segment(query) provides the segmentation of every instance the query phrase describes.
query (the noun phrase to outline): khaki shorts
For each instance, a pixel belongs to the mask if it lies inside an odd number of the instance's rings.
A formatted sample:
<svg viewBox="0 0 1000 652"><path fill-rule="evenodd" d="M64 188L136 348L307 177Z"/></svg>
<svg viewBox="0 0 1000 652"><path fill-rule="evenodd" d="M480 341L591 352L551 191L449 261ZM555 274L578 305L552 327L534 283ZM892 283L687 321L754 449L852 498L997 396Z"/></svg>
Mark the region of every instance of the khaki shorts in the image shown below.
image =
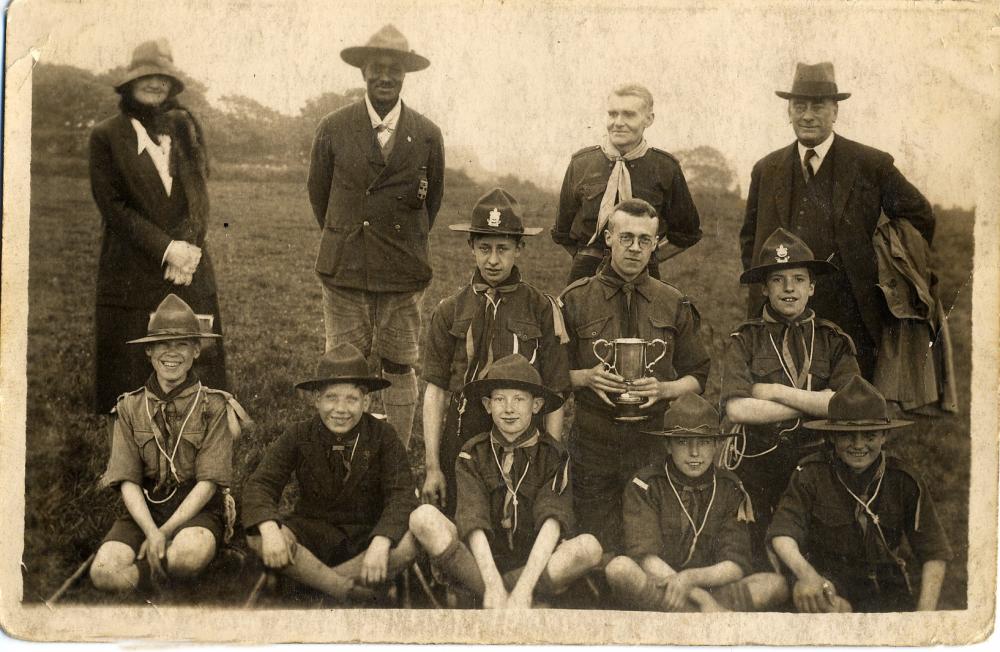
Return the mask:
<svg viewBox="0 0 1000 652"><path fill-rule="evenodd" d="M355 346L367 357L374 354L383 359L402 365L414 366L419 359L418 342L421 321L419 305L423 292L374 292L337 287L331 288L323 284L323 307L327 352L336 344L347 342Z"/></svg>

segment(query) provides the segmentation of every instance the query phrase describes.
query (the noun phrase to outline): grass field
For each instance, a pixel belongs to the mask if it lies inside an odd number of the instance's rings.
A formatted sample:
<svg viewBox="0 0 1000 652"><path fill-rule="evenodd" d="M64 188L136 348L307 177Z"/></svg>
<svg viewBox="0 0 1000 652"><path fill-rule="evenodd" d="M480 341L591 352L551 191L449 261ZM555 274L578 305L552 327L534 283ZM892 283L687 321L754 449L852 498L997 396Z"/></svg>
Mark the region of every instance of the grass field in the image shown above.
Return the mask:
<svg viewBox="0 0 1000 652"><path fill-rule="evenodd" d="M84 177L35 173L31 196L25 553L23 559L24 600L42 601L92 552L112 522L120 501L115 493L96 487L109 450L104 418L90 414L93 368L93 321L99 218ZM283 425L308 413L308 407L292 388L294 382L308 375L323 347L320 289L312 270L318 235L302 183L225 180L211 183L213 213L209 244L217 275L232 387L257 424L238 442L236 493L264 447L280 433ZM922 421L890 444L926 476L957 555L949 569L941 607L965 607L969 458L968 392L969 388L972 224L970 213L940 213L936 245L943 298L953 306L951 318L962 412L952 417ZM696 195L706 237L699 245L664 266L665 278L689 293L699 307L717 359L729 329L742 318L745 293L738 284L737 233L742 214L742 201L732 195ZM461 235L447 231L446 224L467 220L470 207L483 190L460 178L447 185L445 202L431 236L434 281L422 299L425 317L442 297L468 281L473 260ZM562 289L570 258L544 234L530 241L520 265L526 279L553 294ZM528 224L548 227L555 211L556 194L515 187L510 188L526 208ZM209 600L224 603L238 601L249 588L229 585L221 587ZM66 596L66 601L90 602L98 599L85 580ZM718 397L718 366L714 366L706 397ZM414 468L422 471L422 451L418 442L411 454Z"/></svg>

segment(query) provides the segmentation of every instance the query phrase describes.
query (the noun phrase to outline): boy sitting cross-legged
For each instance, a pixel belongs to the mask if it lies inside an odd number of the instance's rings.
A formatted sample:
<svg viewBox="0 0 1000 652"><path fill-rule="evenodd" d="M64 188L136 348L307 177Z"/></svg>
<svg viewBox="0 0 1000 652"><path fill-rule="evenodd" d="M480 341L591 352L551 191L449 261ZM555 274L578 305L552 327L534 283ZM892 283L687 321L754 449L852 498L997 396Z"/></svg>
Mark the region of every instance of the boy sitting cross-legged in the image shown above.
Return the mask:
<svg viewBox="0 0 1000 652"><path fill-rule="evenodd" d="M737 476L714 465L722 437L718 412L700 396L688 392L675 400L663 416L663 430L643 433L662 437L665 455L637 473L623 493L624 544L627 555L614 558L604 570L615 596L626 606L648 610L675 611L760 611L776 605L787 599L787 585L777 573L760 573L744 577L751 567L748 522L754 518L750 501Z"/></svg>
<svg viewBox="0 0 1000 652"><path fill-rule="evenodd" d="M248 531L248 543L268 567L280 571L286 576L341 600L370 592L352 591L357 583L370 588L382 584L408 566L416 555L416 545L407 530L407 517L417 503L405 448L391 426L369 414L370 392L385 388L389 381L370 376L365 358L355 346L341 343L321 357L314 377L295 386L310 393L317 414L291 426L269 448L246 484L243 495L243 522ZM279 499L293 472L297 478L300 496L291 515L279 514Z"/></svg>
<svg viewBox="0 0 1000 652"><path fill-rule="evenodd" d="M456 461L457 489L457 510L455 523L430 504L421 505L410 517L410 529L441 573L482 597L484 608L531 608L535 591L549 595L558 593L599 563L602 551L595 537L584 534L560 543L560 538L571 530L573 522L568 456L563 446L538 426L536 417L561 407L562 398L542 385L539 374L524 356L514 354L496 361L483 379L467 384L464 389L467 400L481 402L493 421L492 429L468 440Z"/></svg>

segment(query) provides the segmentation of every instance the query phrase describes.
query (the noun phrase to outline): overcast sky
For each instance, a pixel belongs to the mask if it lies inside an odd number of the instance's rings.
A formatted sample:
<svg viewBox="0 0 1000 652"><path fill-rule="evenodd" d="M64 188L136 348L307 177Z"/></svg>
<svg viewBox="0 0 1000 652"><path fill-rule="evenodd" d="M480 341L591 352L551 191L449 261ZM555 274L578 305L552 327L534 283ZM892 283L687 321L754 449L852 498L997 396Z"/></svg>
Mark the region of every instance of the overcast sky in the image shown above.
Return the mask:
<svg viewBox="0 0 1000 652"><path fill-rule="evenodd" d="M9 56L21 56L30 42L43 62L71 64L99 72L127 62L135 43L162 35L171 41L177 66L209 87L211 97L240 93L291 115L310 97L361 85L360 72L339 60L341 48L363 44L383 23L394 23L409 39L410 47L431 60L431 68L406 76L403 100L441 125L450 152L473 151L483 166L500 174L514 173L550 187L558 186L572 151L598 142L603 130L603 104L608 88L630 79L648 85L656 99L656 121L646 134L651 144L672 151L706 144L723 152L734 166L745 195L753 161L793 140L783 102L773 92L790 87L796 61L834 61L840 89L854 94L840 105L837 132L892 153L902 171L935 202L970 206L979 187L995 186L996 175L982 166L984 148L995 148L998 131L997 32L990 34L985 6L896 3L728 3L647 3L654 8L624 9L620 3L519 1L445 2L134 2L85 0L81 2L35 1L22 8L37 22L33 30L11 28Z"/></svg>

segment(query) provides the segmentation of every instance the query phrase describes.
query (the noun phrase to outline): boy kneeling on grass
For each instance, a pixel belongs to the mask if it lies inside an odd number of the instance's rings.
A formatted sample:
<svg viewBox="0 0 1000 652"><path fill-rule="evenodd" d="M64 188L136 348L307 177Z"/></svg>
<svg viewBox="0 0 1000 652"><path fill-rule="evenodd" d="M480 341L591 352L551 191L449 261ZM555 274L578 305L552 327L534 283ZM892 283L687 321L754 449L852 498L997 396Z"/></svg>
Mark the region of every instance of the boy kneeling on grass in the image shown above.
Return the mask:
<svg viewBox="0 0 1000 652"><path fill-rule="evenodd" d="M320 358L314 378L296 384L296 388L309 392L317 414L292 425L270 446L246 485L243 494L243 520L250 548L262 558L265 566L338 599L371 597L370 588L381 585L407 567L416 558L416 544L407 530L407 518L417 503L406 451L392 426L368 413L372 391L384 389L390 382L370 375L363 353L350 344L339 344ZM299 498L290 516L279 514L279 499L294 472L299 485Z"/></svg>
<svg viewBox="0 0 1000 652"><path fill-rule="evenodd" d="M521 354L513 354L496 361L483 379L467 384L463 390L468 401L480 401L494 422L491 430L473 437L463 446L456 463L457 489L457 509L454 523L429 503L418 507L410 517L410 528L439 571L482 598L484 608L531 608L535 591L548 595L557 594L600 563L602 549L594 536L586 534L559 543L561 535L571 531L573 520L568 454L562 444L538 427L535 417L559 409L564 401L559 395L543 386L538 371Z"/></svg>
<svg viewBox="0 0 1000 652"><path fill-rule="evenodd" d="M200 574L214 557L225 530L233 527L227 516L235 517L231 499L218 490L229 486L232 475L232 440L240 434L240 420L249 421L245 412L228 393L204 387L190 368L201 351L201 340L220 336L202 332L197 316L183 300L171 293L160 303L149 322L146 336L127 343L144 345L154 371L143 387L119 397L114 413L111 454L103 480L108 486L119 487L127 513L116 521L99 548L89 573L95 587L104 591L127 592L169 578L191 579Z"/></svg>
<svg viewBox="0 0 1000 652"><path fill-rule="evenodd" d="M624 545L627 555L614 558L604 570L613 592L622 604L638 609L668 611L763 611L786 600L788 591L784 579L776 573L760 573L743 577L751 567L751 549L747 522L754 518L751 503L737 476L715 466L719 443L726 435L721 433L719 413L703 398L690 392L677 398L664 414L662 431L643 431L647 435L663 437L665 455L638 472L623 492Z"/></svg>
<svg viewBox="0 0 1000 652"><path fill-rule="evenodd" d="M800 460L766 534L775 553L796 578L792 602L801 612L874 612L936 610L948 559L953 558L950 546L935 509L931 495L920 476L903 461L882 451L888 430L903 427L912 422L889 419L885 401L876 388L857 375L830 399L828 419L806 422L805 428L826 432L828 449ZM919 592L915 592L901 547L904 540L921 566Z"/></svg>

